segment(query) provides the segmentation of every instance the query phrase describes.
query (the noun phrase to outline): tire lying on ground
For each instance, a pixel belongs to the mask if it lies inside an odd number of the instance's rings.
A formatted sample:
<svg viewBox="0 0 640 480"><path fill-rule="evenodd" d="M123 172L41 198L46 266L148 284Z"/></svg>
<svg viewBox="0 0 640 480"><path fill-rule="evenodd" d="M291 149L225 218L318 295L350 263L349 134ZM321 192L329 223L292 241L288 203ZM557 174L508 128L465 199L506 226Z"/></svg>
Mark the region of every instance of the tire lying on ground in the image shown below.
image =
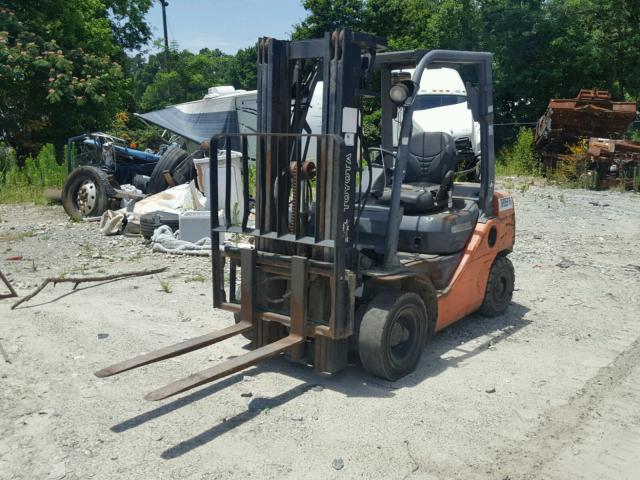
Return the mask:
<svg viewBox="0 0 640 480"><path fill-rule="evenodd" d="M64 209L69 216L74 219L79 219L86 217L100 216L107 209L109 202L109 198L114 196L115 192L109 181L107 173L97 167L87 166L81 166L70 173L65 182L62 193L62 201Z"/></svg>
<svg viewBox="0 0 640 480"><path fill-rule="evenodd" d="M179 227L179 217L177 214L161 211L157 211L141 215L140 220L140 231L145 239L150 239L156 228L162 225L167 225L175 232Z"/></svg>
<svg viewBox="0 0 640 480"><path fill-rule="evenodd" d="M164 177L163 173L167 171L173 176L175 169L184 161L188 154L185 150L174 146L167 150L158 161L153 170L147 185L147 194L154 194L164 190L169 187ZM177 181L176 180L176 184L182 183Z"/></svg>

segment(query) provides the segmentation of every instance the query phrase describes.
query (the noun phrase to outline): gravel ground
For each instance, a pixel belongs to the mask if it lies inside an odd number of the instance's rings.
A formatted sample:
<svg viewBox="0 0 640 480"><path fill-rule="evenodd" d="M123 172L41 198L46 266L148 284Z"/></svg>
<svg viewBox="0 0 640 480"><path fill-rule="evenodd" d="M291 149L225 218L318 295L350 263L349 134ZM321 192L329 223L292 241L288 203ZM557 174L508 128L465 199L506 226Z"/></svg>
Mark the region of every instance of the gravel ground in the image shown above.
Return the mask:
<svg viewBox="0 0 640 480"><path fill-rule="evenodd" d="M11 363L0 360L0 479L157 479L204 480L233 478L404 479L637 479L640 468L640 257L640 196L628 193L565 190L508 179L503 182L513 188L517 212L517 244L511 257L515 265L517 286L509 313L492 320L473 315L440 332L425 350L417 371L394 384L371 377L358 364L334 376L324 376L280 358L162 403L144 402L144 393L245 351L246 341L240 337L194 353L108 379L97 379L91 372L119 360L229 325L231 315L211 309L210 260L154 254L137 238L100 237L96 224L69 223L61 207L0 206L0 269L11 278L23 296L48 276L103 274L167 265L170 269L158 277L143 277L71 289L67 284L48 288L28 303L11 312L11 300L0 300L0 341ZM164 292L160 280L171 290Z"/></svg>

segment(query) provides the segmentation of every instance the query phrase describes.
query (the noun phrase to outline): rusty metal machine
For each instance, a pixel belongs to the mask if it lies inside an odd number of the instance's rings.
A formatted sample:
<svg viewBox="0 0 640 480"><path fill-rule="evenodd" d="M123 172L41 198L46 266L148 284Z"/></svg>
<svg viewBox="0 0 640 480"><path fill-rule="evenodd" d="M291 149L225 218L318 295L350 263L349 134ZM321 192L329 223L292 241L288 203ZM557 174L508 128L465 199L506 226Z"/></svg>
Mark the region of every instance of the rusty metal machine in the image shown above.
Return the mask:
<svg viewBox="0 0 640 480"><path fill-rule="evenodd" d="M610 92L594 88L581 90L575 99L551 99L545 112L538 121L535 132L534 147L541 153L544 167L547 172L553 172L564 165L578 162L582 166L574 173L592 179L585 184L595 187L611 187L623 183L628 188L634 188L640 169L640 143L622 139L623 135L631 123L636 119L637 111L635 102L621 101L613 101Z"/></svg>
<svg viewBox="0 0 640 480"><path fill-rule="evenodd" d="M636 117L636 106L635 102L612 101L612 95L607 91L595 89L582 89L575 99L551 99L545 112L538 121L535 134L534 144L540 151L562 153L567 144L575 143L582 138L595 137L618 138Z"/></svg>
<svg viewBox="0 0 640 480"><path fill-rule="evenodd" d="M605 138L590 138L588 143L587 158L589 168L587 175L594 175L594 184L604 188L609 188L622 185L624 189L640 190L640 142L634 142L626 140L617 140Z"/></svg>
<svg viewBox="0 0 640 480"><path fill-rule="evenodd" d="M216 135L210 141L210 157L227 156L225 204L219 206L217 195L211 196L213 293L213 306L236 314L235 325L107 367L95 375L105 377L208 346L239 334L251 335L253 350L149 393L146 399L160 400L223 377L283 353L292 360L312 365L319 371L335 372L346 367L349 353L357 353L367 372L394 381L415 369L424 345L434 332L479 309L487 315L498 315L507 309L514 287L514 270L507 256L514 244L515 222L513 199L504 192L494 192L494 159L492 121L492 56L488 53L437 50L385 52L385 40L341 29L314 40L290 41L262 38L258 44L258 130L256 134ZM481 183L454 183L457 158L453 139L444 132L423 132L413 126L412 118L424 69L461 64L475 76L468 85L469 105L482 127ZM381 145L368 149L362 130L362 98L379 95L382 110ZM243 167L243 204L232 206L230 193L232 148L240 151ZM315 90L322 91L322 132L310 134L307 119ZM256 145L255 210L250 209L249 143ZM253 248L243 248L220 242L220 233L253 236ZM415 68L411 79L396 80L395 71ZM210 169L210 185L218 185L218 169ZM394 138L393 122L402 121L399 136ZM374 77L379 79L380 93L372 90ZM224 221L218 221L218 209L224 210Z"/></svg>

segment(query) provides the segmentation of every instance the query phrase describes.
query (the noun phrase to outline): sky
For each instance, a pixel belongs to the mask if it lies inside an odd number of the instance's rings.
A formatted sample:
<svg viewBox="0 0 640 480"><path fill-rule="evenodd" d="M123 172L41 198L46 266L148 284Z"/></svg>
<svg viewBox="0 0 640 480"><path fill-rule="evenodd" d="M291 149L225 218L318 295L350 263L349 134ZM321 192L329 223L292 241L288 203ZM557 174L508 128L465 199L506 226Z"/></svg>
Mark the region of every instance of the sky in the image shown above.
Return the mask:
<svg viewBox="0 0 640 480"><path fill-rule="evenodd" d="M233 54L239 49L254 45L259 37L266 36L284 39L288 38L293 29L293 25L300 22L306 15L300 0L167 0L169 4L167 8L167 14L169 41L176 41L179 48L196 52L205 47L212 49L217 48L226 53ZM147 16L147 20L151 26L154 38L163 38L162 15L159 1L155 1Z"/></svg>

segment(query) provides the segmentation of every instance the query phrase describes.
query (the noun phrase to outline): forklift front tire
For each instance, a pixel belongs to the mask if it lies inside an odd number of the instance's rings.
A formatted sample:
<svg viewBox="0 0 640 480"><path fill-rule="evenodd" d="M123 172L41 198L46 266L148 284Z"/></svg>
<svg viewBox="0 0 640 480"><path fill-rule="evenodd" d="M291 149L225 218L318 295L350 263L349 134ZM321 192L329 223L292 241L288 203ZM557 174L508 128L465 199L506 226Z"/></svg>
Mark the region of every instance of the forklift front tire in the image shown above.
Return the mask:
<svg viewBox="0 0 640 480"><path fill-rule="evenodd" d="M397 291L393 292L384 292L377 295L369 302L363 315L359 330L358 343L359 354L362 364L366 371L376 376L392 381L396 380L408 374L414 370L420 358L427 334L427 312L424 302L417 293Z"/></svg>
<svg viewBox="0 0 640 480"><path fill-rule="evenodd" d="M494 261L490 272L483 302L480 308L480 313L485 316L490 317L498 316L505 312L511 301L514 289L515 279L515 274L513 265L509 258L504 255L499 255Z"/></svg>

